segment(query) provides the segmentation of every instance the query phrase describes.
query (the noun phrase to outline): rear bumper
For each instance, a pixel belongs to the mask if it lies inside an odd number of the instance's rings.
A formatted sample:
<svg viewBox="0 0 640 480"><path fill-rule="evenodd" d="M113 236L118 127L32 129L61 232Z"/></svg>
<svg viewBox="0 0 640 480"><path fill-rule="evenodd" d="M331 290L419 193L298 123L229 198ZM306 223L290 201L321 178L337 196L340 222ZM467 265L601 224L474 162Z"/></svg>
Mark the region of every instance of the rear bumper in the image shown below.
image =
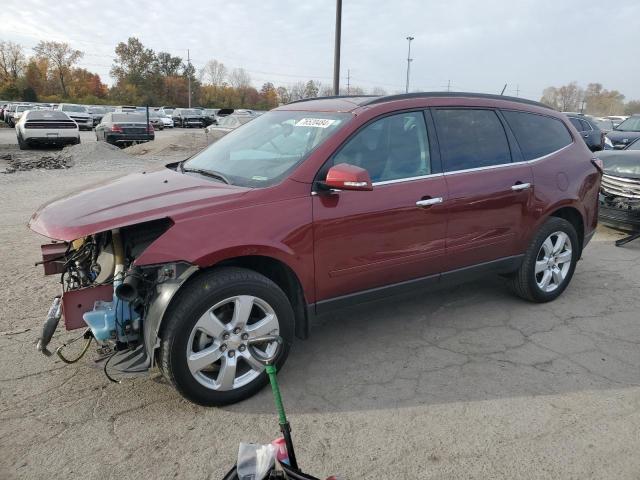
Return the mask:
<svg viewBox="0 0 640 480"><path fill-rule="evenodd" d="M108 134L106 137L106 141L109 143L119 143L142 142L153 141L155 137L154 134Z"/></svg>
<svg viewBox="0 0 640 480"><path fill-rule="evenodd" d="M78 135L73 137L28 137L23 140L29 145L69 145L79 143L79 139Z"/></svg>

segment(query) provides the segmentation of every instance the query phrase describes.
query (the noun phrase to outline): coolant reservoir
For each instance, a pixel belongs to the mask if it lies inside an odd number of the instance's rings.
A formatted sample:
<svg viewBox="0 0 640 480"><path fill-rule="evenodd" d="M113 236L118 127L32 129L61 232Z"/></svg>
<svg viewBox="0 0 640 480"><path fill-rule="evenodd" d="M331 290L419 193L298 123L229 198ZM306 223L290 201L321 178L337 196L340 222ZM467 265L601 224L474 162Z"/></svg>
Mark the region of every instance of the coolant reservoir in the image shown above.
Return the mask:
<svg viewBox="0 0 640 480"><path fill-rule="evenodd" d="M113 298L110 302L100 300L95 302L93 310L83 314L83 319L90 328L96 340L101 341L112 339L117 339L122 341L126 341L128 336L125 332L125 326L138 321L139 317L129 303L117 298L114 293ZM120 282L114 282L114 291ZM116 319L118 328L116 331Z"/></svg>

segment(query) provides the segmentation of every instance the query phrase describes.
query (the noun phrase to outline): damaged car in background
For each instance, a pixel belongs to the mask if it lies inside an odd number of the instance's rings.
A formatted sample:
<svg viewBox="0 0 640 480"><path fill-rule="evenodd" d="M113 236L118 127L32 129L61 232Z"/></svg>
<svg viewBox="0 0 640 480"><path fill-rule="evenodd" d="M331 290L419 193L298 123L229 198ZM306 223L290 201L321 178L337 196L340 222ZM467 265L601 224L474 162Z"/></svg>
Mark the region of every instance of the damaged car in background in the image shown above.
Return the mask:
<svg viewBox="0 0 640 480"><path fill-rule="evenodd" d="M604 172L601 183L599 218L600 222L610 227L629 233L630 237L615 242L619 246L637 238L640 231L640 139L637 139L623 150L609 150L597 153L603 164Z"/></svg>

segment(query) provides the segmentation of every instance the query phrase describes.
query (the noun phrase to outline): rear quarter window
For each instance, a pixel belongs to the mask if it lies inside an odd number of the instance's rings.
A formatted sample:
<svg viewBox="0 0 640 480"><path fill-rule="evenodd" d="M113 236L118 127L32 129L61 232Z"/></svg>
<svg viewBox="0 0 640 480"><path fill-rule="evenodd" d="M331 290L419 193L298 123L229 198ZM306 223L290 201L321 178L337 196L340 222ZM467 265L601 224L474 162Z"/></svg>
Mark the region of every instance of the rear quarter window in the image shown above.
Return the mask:
<svg viewBox="0 0 640 480"><path fill-rule="evenodd" d="M569 131L563 122L558 119L537 114L524 112L510 111L504 111L502 112L517 140L525 160L532 160L547 155L563 148L571 144L573 140Z"/></svg>

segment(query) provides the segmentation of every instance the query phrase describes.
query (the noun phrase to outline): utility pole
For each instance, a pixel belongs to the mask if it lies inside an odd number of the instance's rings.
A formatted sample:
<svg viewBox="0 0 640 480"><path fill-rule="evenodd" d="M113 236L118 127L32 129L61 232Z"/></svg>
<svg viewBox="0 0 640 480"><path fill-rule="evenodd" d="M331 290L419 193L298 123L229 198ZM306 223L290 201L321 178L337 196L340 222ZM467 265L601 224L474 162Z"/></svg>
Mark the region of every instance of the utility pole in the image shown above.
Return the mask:
<svg viewBox="0 0 640 480"><path fill-rule="evenodd" d="M407 63L406 84L406 93L410 92L409 91L410 67L410 64L412 60L410 56L411 45L411 41L415 38L411 36L405 37L408 41L408 50Z"/></svg>
<svg viewBox="0 0 640 480"><path fill-rule="evenodd" d="M191 69L190 56L190 52L188 48L187 52L188 60L188 108L191 108Z"/></svg>
<svg viewBox="0 0 640 480"><path fill-rule="evenodd" d="M348 69L347 80L347 95L350 95L350 69Z"/></svg>
<svg viewBox="0 0 640 480"><path fill-rule="evenodd" d="M447 88L447 92L450 92L450 88L451 82L452 81L448 80Z"/></svg>
<svg viewBox="0 0 640 480"><path fill-rule="evenodd" d="M342 4L342 0L336 0L336 14L335 37L334 60L334 68L333 85L334 95L339 95L339 85L340 63L341 30L341 22Z"/></svg>
<svg viewBox="0 0 640 480"><path fill-rule="evenodd" d="M516 88L516 97L519 97L519 85L517 85Z"/></svg>

